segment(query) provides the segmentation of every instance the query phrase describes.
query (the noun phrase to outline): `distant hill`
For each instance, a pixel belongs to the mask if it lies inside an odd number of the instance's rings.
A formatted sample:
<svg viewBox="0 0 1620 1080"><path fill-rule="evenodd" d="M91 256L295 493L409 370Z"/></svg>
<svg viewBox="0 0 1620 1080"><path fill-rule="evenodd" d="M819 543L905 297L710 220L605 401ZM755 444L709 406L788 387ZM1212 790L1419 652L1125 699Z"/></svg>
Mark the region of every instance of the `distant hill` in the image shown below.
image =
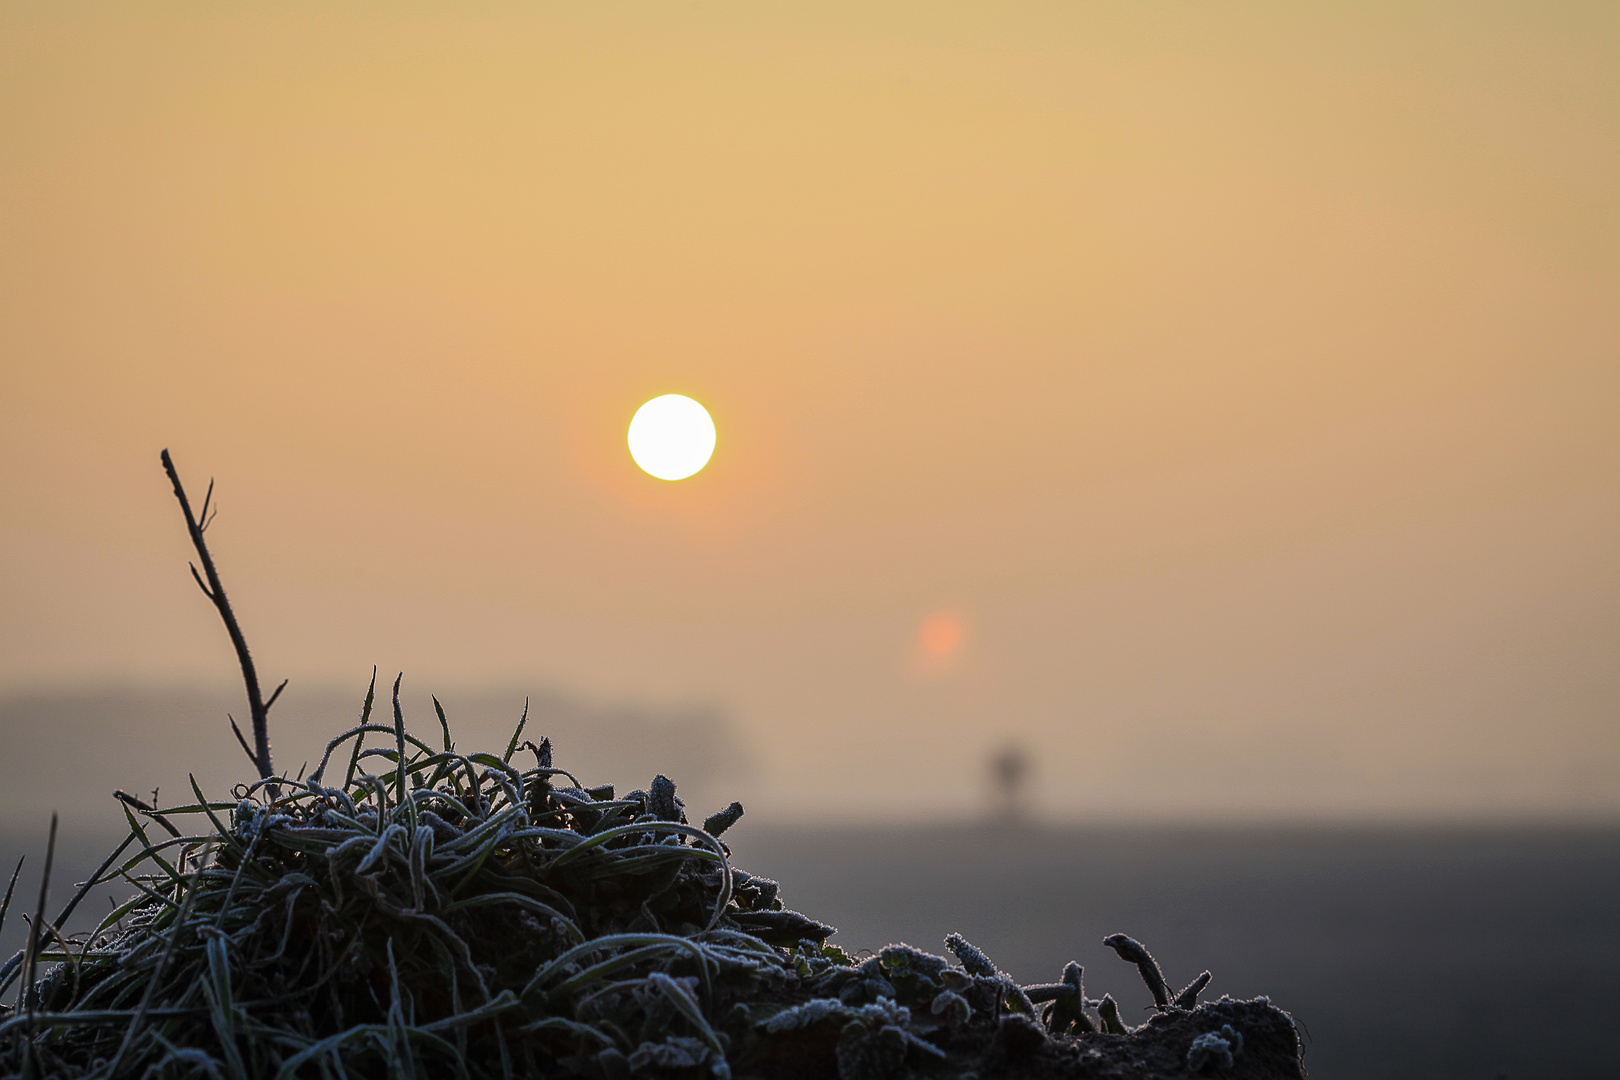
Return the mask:
<svg viewBox="0 0 1620 1080"><path fill-rule="evenodd" d="M187 773L193 773L210 797L225 797L233 783L253 778L252 766L228 729L227 712L246 728L246 705L240 691L181 685L97 685L16 692L0 699L0 810L10 830L43 832L52 808L62 811L66 836L122 829L122 815L112 798L95 798L121 788L146 796L157 786L164 803L190 799ZM559 763L588 783L612 782L624 789L646 786L657 771L675 778L682 796L704 815L735 797L734 787L750 772L750 758L734 725L716 709L593 704L552 692L531 693L525 738L551 737ZM271 735L277 768L294 775L305 762L313 770L330 738L357 723L365 689L289 686L271 714ZM525 691L511 687L438 691L459 749L503 750L524 707ZM401 700L408 730L435 746L442 736L427 688L408 688ZM392 724L388 691L380 676L374 721Z"/></svg>

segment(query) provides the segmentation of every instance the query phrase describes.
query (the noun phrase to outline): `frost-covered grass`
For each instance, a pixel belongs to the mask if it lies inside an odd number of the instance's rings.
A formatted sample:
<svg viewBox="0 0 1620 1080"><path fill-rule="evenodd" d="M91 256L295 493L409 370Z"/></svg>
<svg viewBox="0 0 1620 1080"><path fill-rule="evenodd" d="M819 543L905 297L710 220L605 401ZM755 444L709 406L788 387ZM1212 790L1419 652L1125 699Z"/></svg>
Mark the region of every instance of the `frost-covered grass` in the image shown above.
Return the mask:
<svg viewBox="0 0 1620 1080"><path fill-rule="evenodd" d="M958 963L901 945L859 962L826 941L834 929L782 907L776 883L733 868L721 834L742 815L736 803L694 826L668 778L621 796L553 766L549 742L522 742L522 721L500 753L461 753L441 709L432 744L406 729L395 681L393 724L371 723L374 693L368 692L359 724L338 737L309 777L269 777L239 787L230 801L211 801L198 789L188 805L128 809L130 835L75 900L97 883L122 880L136 891L90 934L66 939L44 925L0 975L0 991L17 990L0 1023L0 1066L8 1075L269 1077L728 1075L822 1050L837 1074L857 1080L911 1068L945 1069L951 1038L1004 1013L1022 1013L1057 1034L1095 1030L1076 964L1057 983L1022 988L955 934L947 942ZM1144 949L1111 940L1139 968L1158 970ZM1117 1013L1104 1005L1098 1022L1118 1032Z"/></svg>
<svg viewBox="0 0 1620 1080"><path fill-rule="evenodd" d="M54 1073L140 1074L155 1063L242 1078L345 1070L372 1060L400 1073L410 1061L467 1075L543 1056L615 1045L626 1017L582 1018L632 977L691 973L688 981L661 983L664 997L711 1050L723 1052L717 1035L701 1021L722 972L780 967L770 924L793 928L793 916L767 909L763 936L742 931L750 909L769 889L732 875L718 834L740 811L721 811L706 831L690 824L669 780L616 799L611 788L588 788L550 762L549 744L519 746L521 724L503 753L458 753L442 716L437 746L406 732L396 685L394 725L371 724L369 692L360 724L333 741L320 767L306 779L273 777L240 787L233 802L210 802L194 787L196 802L129 815L130 836L90 883L124 879L136 894L79 941L43 931L36 957L21 953L6 965L0 990L56 965L20 990L0 1029L12 1068ZM367 735L390 735L388 746L364 748ZM535 760L527 769L512 761L520 752ZM802 919L810 936L829 932Z"/></svg>

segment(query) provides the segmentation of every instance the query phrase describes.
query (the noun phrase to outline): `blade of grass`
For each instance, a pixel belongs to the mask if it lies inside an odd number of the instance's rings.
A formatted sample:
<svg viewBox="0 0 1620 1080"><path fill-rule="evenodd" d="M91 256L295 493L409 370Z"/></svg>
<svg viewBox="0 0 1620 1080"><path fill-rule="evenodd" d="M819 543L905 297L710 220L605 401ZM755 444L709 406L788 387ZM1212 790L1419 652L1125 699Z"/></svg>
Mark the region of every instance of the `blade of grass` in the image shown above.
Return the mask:
<svg viewBox="0 0 1620 1080"><path fill-rule="evenodd" d="M180 836L179 830L154 808L138 798L120 790L114 792L114 796L122 802L155 821L173 836Z"/></svg>
<svg viewBox="0 0 1620 1080"><path fill-rule="evenodd" d="M448 753L454 750L448 723L443 708L437 696L432 697L434 706L443 734L443 750Z"/></svg>
<svg viewBox="0 0 1620 1080"><path fill-rule="evenodd" d="M245 850L242 845L218 817L202 792L193 774L188 773L188 780L201 808L213 825L220 840L235 854L241 857Z"/></svg>
<svg viewBox="0 0 1620 1080"><path fill-rule="evenodd" d="M9 909L20 871L26 856L22 856L19 860L11 877L3 902L0 902L0 928L3 928L4 922Z"/></svg>
<svg viewBox="0 0 1620 1080"><path fill-rule="evenodd" d="M522 714L505 751L501 759L503 763L509 762L515 752L522 732L527 722L529 707L529 700L526 696Z"/></svg>
<svg viewBox="0 0 1620 1080"><path fill-rule="evenodd" d="M352 785L365 730L369 722L375 698L375 687L377 670L375 665L361 713L361 731L358 733L343 787L346 791Z"/></svg>
<svg viewBox="0 0 1620 1080"><path fill-rule="evenodd" d="M133 841L134 836L126 836L124 840L105 858L88 880L81 885L73 897L55 919L55 925L62 926L76 909L78 905L94 886L104 880L104 876L112 864ZM0 915L1 922L4 915Z"/></svg>
<svg viewBox="0 0 1620 1080"><path fill-rule="evenodd" d="M41 879L39 895L35 918L30 926L26 942L26 956L23 967L23 978L19 993L22 999L20 1003L29 1015L34 1011L33 999L40 931L44 919L54 858L54 850L58 827L58 814L53 811L51 819L46 856Z"/></svg>
<svg viewBox="0 0 1620 1080"><path fill-rule="evenodd" d="M405 811L405 815L412 829L417 825L414 803L409 799L406 781L406 761L404 724L399 695L403 676L402 672L397 676L393 687L392 700L397 748L396 787L396 799L399 807Z"/></svg>

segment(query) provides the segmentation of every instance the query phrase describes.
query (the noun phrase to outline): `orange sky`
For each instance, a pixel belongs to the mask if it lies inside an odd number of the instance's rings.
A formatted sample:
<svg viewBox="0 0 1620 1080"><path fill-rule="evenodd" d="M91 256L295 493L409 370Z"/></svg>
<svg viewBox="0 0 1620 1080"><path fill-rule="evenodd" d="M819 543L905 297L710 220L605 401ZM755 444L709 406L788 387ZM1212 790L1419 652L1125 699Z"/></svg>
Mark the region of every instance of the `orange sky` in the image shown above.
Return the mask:
<svg viewBox="0 0 1620 1080"><path fill-rule="evenodd" d="M266 678L361 686L373 663L427 686L533 683L603 700L717 703L729 711L764 763L758 799L784 813L832 790L845 808L903 803L912 815L960 805L989 749L1019 738L1040 750L1040 799L1055 815L1620 812L1620 11L1612 5L693 4L141 6L4 3L0 27L0 691L114 677L230 679L229 646L183 571L187 547L156 459L166 445L194 488L220 478L216 550ZM622 439L636 406L666 391L699 398L721 432L714 462L694 479L667 485L635 470ZM925 619L958 619L956 647L929 651Z"/></svg>

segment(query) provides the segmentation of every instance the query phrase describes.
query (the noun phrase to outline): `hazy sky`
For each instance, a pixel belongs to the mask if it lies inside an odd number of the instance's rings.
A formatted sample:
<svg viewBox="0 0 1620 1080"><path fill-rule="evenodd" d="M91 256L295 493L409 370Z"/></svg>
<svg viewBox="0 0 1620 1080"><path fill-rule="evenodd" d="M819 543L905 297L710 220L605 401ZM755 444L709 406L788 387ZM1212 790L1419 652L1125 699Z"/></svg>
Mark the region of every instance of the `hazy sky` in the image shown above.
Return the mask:
<svg viewBox="0 0 1620 1080"><path fill-rule="evenodd" d="M186 540L156 458L167 445L196 494L219 477L215 549L266 680L362 688L373 663L422 687L533 684L597 700L718 706L757 751L766 806L782 812L829 793L841 812L935 813L976 801L986 750L1017 738L1040 752L1040 799L1054 814L1620 813L1620 8L1612 4L724 4L230 5L0 5L0 693L114 678L230 680L229 644L185 573ZM637 472L623 438L636 406L666 391L699 398L720 430L709 469L674 485Z"/></svg>

